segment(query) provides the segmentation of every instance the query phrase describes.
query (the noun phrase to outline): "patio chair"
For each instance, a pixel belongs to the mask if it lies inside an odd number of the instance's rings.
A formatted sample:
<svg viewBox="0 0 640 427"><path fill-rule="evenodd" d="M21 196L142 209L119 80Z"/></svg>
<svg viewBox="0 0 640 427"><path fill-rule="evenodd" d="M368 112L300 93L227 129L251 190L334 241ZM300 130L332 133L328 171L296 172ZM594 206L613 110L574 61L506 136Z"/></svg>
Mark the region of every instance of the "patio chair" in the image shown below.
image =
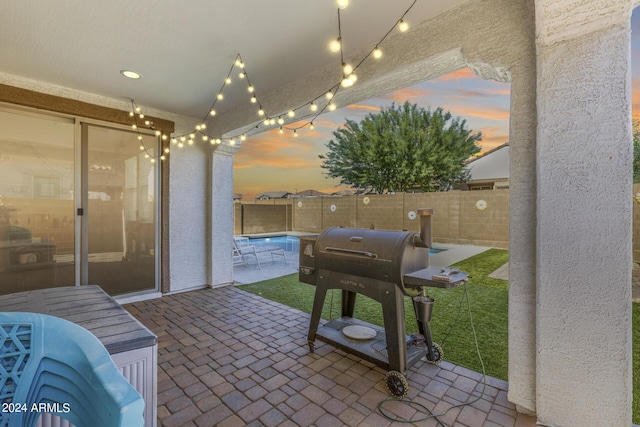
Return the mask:
<svg viewBox="0 0 640 427"><path fill-rule="evenodd" d="M275 263L275 256L282 256L282 257L286 266L287 265L285 252L283 248L275 246L265 246L261 245L257 246L250 243L249 239L245 237L234 236L233 243L233 255L234 265L241 263L248 266L247 256L251 256L255 257L259 270L261 266L258 254L263 253L267 253L271 254L272 259Z"/></svg>
<svg viewBox="0 0 640 427"><path fill-rule="evenodd" d="M42 413L52 414L68 421L77 427L132 427L143 426L144 400L121 374L103 345L93 334L76 324L56 317L32 313L0 313L0 400L1 406L0 427L35 427Z"/></svg>

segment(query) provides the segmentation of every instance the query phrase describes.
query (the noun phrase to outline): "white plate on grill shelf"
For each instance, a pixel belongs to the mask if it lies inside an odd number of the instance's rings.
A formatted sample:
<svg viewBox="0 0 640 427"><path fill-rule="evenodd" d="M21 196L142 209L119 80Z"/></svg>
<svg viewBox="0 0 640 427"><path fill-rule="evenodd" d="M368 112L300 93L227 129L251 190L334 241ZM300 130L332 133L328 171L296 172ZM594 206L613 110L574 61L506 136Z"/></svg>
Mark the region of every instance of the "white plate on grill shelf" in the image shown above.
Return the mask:
<svg viewBox="0 0 640 427"><path fill-rule="evenodd" d="M375 330L369 327L364 326L360 325L350 325L343 328L342 332L346 337L358 340L368 340L374 338L377 334Z"/></svg>

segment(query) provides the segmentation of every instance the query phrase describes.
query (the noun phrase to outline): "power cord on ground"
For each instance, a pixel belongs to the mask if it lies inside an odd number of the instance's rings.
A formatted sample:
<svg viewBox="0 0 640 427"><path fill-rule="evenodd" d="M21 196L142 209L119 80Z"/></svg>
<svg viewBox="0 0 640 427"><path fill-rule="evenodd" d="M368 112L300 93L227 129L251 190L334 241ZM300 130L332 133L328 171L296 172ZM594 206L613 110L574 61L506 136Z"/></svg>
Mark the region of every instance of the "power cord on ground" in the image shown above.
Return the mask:
<svg viewBox="0 0 640 427"><path fill-rule="evenodd" d="M464 403L453 405L443 412L439 414L433 414L426 406L408 399L400 399L393 397L389 397L384 399L378 403L377 407L382 416L391 421L401 423L413 423L422 422L431 419L435 419L440 426L447 427L439 418L445 415L453 409L463 407L474 403L481 399L484 395L486 387L486 373L485 366L480 353L477 335L473 321L471 307L466 282L462 282L464 291L461 299L455 324L452 324L443 341L443 347L446 339L455 325L456 327L461 313L463 302L466 300L473 337L476 350L482 369L482 382L483 386L480 394L476 398ZM399 402L425 410L429 415L419 418L409 420L397 417L392 414L387 413L383 408L383 404L390 401Z"/></svg>

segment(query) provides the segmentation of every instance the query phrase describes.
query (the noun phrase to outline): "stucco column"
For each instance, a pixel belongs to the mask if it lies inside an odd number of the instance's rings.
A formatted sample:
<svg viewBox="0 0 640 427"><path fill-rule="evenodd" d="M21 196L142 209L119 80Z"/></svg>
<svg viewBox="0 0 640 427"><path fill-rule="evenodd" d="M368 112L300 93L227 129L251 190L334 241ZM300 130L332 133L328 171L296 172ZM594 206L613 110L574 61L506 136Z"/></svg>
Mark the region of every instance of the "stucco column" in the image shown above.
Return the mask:
<svg viewBox="0 0 640 427"><path fill-rule="evenodd" d="M631 0L607 0L576 1L536 0L537 86L538 131L537 136L537 300L536 411L540 424L556 426L631 426L631 287L632 153L631 130L630 33Z"/></svg>
<svg viewBox="0 0 640 427"><path fill-rule="evenodd" d="M533 52L511 69L510 148L509 209L509 249L509 384L508 399L515 404L520 412L535 414L536 369L536 194L536 78L535 57Z"/></svg>
<svg viewBox="0 0 640 427"><path fill-rule="evenodd" d="M238 148L237 146L230 146L225 143L216 147L211 156L211 178L209 240L209 276L208 280L211 287L226 285L233 281L232 241L233 237L233 155Z"/></svg>

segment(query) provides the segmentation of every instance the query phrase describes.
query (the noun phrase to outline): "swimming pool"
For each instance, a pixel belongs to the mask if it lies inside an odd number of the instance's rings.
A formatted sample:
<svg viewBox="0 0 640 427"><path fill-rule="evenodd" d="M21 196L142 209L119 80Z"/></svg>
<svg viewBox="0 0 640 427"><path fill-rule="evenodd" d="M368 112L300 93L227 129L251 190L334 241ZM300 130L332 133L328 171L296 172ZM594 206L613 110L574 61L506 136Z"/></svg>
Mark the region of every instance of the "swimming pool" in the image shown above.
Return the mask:
<svg viewBox="0 0 640 427"><path fill-rule="evenodd" d="M249 238L250 243L257 246L276 246L281 248L285 250L285 251L299 253L299 238L295 236L270 236L272 237ZM429 248L429 254L432 255L441 252L446 251L446 249Z"/></svg>

